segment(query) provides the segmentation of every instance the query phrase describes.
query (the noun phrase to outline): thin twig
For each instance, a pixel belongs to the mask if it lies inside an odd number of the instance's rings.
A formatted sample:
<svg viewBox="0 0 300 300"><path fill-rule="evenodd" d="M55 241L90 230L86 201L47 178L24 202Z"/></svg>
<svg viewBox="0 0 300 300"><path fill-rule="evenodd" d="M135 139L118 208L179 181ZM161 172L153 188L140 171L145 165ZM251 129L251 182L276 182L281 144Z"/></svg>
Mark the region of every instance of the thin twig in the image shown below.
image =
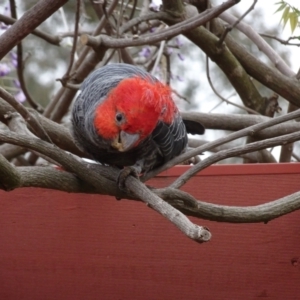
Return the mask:
<svg viewBox="0 0 300 300"><path fill-rule="evenodd" d="M137 3L139 1L135 0L134 0L133 6L130 14L129 19L130 21L133 17L136 9ZM129 1L128 2L129 4Z"/></svg>
<svg viewBox="0 0 300 300"><path fill-rule="evenodd" d="M70 60L68 68L65 74L62 79L58 80L61 81L62 85L65 86L67 82L70 78L72 75L70 73L73 67L74 60L76 52L78 36L78 32L80 15L80 4L81 0L77 0L76 3L76 8L75 21L74 32L73 43L70 55Z"/></svg>
<svg viewBox="0 0 300 300"><path fill-rule="evenodd" d="M299 162L300 162L300 158L297 154L293 152L292 155L293 159L294 158Z"/></svg>
<svg viewBox="0 0 300 300"><path fill-rule="evenodd" d="M214 93L223 101L238 108L246 111L252 114L260 115L258 112L252 109L245 106L240 105L230 101L231 100L226 99L220 94L219 93L215 88L211 80L210 76L209 63L209 59L207 55L206 56L206 73L209 84Z"/></svg>
<svg viewBox="0 0 300 300"><path fill-rule="evenodd" d="M226 158L233 157L237 155L243 154L260 150L275 146L282 145L289 143L294 142L300 139L300 133L296 132L282 136L269 139L261 141L251 143L241 146L237 147L227 150L223 150L217 153L212 155L196 164L190 169L175 180L169 187L175 188L179 188L187 182L191 177L210 165L216 162Z"/></svg>
<svg viewBox="0 0 300 300"><path fill-rule="evenodd" d="M154 170L149 172L141 178L144 182L155 176L161 172L170 168L182 162L187 160L208 150L215 147L233 140L250 135L251 137L257 132L274 125L278 124L300 117L300 109L297 110L291 113L268 120L269 121L259 123L230 134L226 136L215 141L209 142L208 144L204 145L182 154L179 156L171 160L162 166Z"/></svg>
<svg viewBox="0 0 300 300"><path fill-rule="evenodd" d="M270 35L262 33L259 34L263 37L264 37L273 39L278 41L279 42L284 45L295 46L300 47L300 43L290 43L289 41L293 39L298 39L299 41L299 37L289 37L289 38L285 40L277 37L277 36Z"/></svg>
<svg viewBox="0 0 300 300"><path fill-rule="evenodd" d="M239 18L237 20L234 24L230 26L226 26L225 30L224 31L217 44L218 47L221 47L228 33L240 22L253 10L258 0L254 0L252 4L246 12Z"/></svg>
<svg viewBox="0 0 300 300"><path fill-rule="evenodd" d="M184 32L195 28L201 25L203 25L210 20L216 17L224 11L236 4L239 0L228 0L228 1L216 7L209 9L204 12L170 27L159 32L154 34L146 34L140 37L130 39L126 38L119 39L108 37L103 35L96 37L85 35L81 35L81 41L84 45L88 45L92 47L97 51L99 47L104 46L110 48L123 48L131 46L141 46L147 44L156 43L171 38Z"/></svg>
<svg viewBox="0 0 300 300"><path fill-rule="evenodd" d="M38 111L38 112L43 113L43 108L33 100L27 89L24 78L23 52L23 48L22 43L21 41L17 46L17 72L20 85L21 89L25 96L27 101L30 106ZM15 2L14 0L10 0L10 8L12 17L17 20L17 15Z"/></svg>
<svg viewBox="0 0 300 300"><path fill-rule="evenodd" d="M163 52L166 42L167 41L162 41L160 44L159 50L158 50L155 62L151 72L151 75L154 75L157 68L160 62Z"/></svg>

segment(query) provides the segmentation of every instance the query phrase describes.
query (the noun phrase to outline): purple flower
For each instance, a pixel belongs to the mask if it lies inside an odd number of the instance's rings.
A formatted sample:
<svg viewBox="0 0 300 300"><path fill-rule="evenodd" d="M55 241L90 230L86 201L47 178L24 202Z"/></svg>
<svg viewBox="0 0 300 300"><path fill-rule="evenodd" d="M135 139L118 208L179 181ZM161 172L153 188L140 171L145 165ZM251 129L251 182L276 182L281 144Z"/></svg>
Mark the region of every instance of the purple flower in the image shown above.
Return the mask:
<svg viewBox="0 0 300 300"><path fill-rule="evenodd" d="M25 101L26 99L26 98L22 90L20 90L15 96L16 100L21 103Z"/></svg>
<svg viewBox="0 0 300 300"><path fill-rule="evenodd" d="M185 58L184 57L181 53L179 53L177 54L180 60L183 61L184 61Z"/></svg>
<svg viewBox="0 0 300 300"><path fill-rule="evenodd" d="M17 68L18 64L17 59L17 54L13 52L10 52L11 62L14 67Z"/></svg>
<svg viewBox="0 0 300 300"><path fill-rule="evenodd" d="M0 63L0 77L3 77L9 74L11 70L9 66L5 63Z"/></svg>
<svg viewBox="0 0 300 300"><path fill-rule="evenodd" d="M184 44L180 39L178 36L175 38L176 43L179 48Z"/></svg>
<svg viewBox="0 0 300 300"><path fill-rule="evenodd" d="M167 54L170 55L172 54L173 50L172 48L168 47L167 48Z"/></svg>
<svg viewBox="0 0 300 300"><path fill-rule="evenodd" d="M144 57L147 58L151 55L151 51L150 47L144 47L139 53L139 55Z"/></svg>
<svg viewBox="0 0 300 300"><path fill-rule="evenodd" d="M20 83L18 79L14 79L13 82L16 87L20 89L21 87Z"/></svg>

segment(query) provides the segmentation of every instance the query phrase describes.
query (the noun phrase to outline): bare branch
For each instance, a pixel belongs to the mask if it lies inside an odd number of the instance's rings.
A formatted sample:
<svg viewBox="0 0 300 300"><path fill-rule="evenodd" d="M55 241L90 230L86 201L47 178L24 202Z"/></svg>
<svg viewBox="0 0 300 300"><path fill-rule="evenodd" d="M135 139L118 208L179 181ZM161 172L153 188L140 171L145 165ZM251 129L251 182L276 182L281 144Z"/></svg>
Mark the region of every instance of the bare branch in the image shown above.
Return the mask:
<svg viewBox="0 0 300 300"><path fill-rule="evenodd" d="M245 23L246 22L241 22L235 26L238 29L248 37L258 48L261 51L272 61L277 69L283 74L290 77L295 76L295 74L276 51L263 39L261 38L262 34L259 35L250 25ZM220 15L220 19L221 19L228 23L232 25L232 24L236 23L238 19L234 16L227 12L225 12Z"/></svg>
<svg viewBox="0 0 300 300"><path fill-rule="evenodd" d="M218 205L196 200L194 197L180 190L168 188L156 190L156 193L162 197L166 197L166 201L173 201L169 203L188 214L199 218L212 220L220 222L241 223L249 223L266 222L300 209L300 191L285 197L267 203L254 206L241 207L233 206ZM187 206L183 205L187 201L195 204Z"/></svg>
<svg viewBox="0 0 300 300"><path fill-rule="evenodd" d="M296 141L300 139L300 133L296 132L297 133L293 133L279 137L269 139L261 141L251 143L238 147L233 148L228 150L224 150L212 155L200 162L194 166L189 170L174 181L170 187L175 188L179 188L183 185L194 175L205 168L214 163L223 159L250 152L256 151L267 148L275 146L287 144Z"/></svg>
<svg viewBox="0 0 300 300"><path fill-rule="evenodd" d="M180 190L169 188L151 189L155 194L186 214L199 218L221 222L240 223L248 223L267 222L281 216L296 210L300 209L300 192L260 205L244 207L220 205L213 204L198 200L189 194ZM94 187L82 181L73 174L50 167L17 167L20 178L19 187L37 187L54 189L68 192L81 193L100 193ZM131 197L125 197L128 199L137 200L133 194ZM1 158L0 163L1 166Z"/></svg>
<svg viewBox="0 0 300 300"><path fill-rule="evenodd" d="M34 101L29 93L25 83L24 76L23 71L24 73L23 56L23 51L22 42L21 42L17 44L17 71L18 77L20 84L21 89L23 92L29 105L35 109L40 112L44 112L41 106L39 105ZM10 0L10 4L11 14L13 18L17 19L17 15L16 11L15 2L14 0Z"/></svg>
<svg viewBox="0 0 300 300"><path fill-rule="evenodd" d="M230 26L226 26L226 27L222 35L219 40L218 45L220 47L224 41L228 33L240 23L247 15L248 14L253 10L257 2L257 0L254 0L252 4L247 11Z"/></svg>
<svg viewBox="0 0 300 300"><path fill-rule="evenodd" d="M200 243L209 241L211 237L211 234L207 228L205 227L194 224L183 214L153 193L143 184L134 177L131 177L126 180L126 187L130 189L139 198L144 202L149 205L155 210L161 214L169 220L185 234L190 238Z"/></svg>
<svg viewBox="0 0 300 300"><path fill-rule="evenodd" d="M103 35L98 37L94 37L86 35L81 35L81 42L85 45L92 46L96 51L99 47L104 46L110 48L122 48L132 46L139 46L159 42L173 37L177 35L197 27L204 24L213 18L217 16L227 9L234 5L239 1L236 0L228 0L228 1L214 8L206 10L206 11L194 17L190 18L186 20L154 34L147 34L140 37L130 39L126 38L120 39L114 39Z"/></svg>
<svg viewBox="0 0 300 300"><path fill-rule="evenodd" d="M285 122L289 120L294 119L300 117L300 110L281 116L259 124L254 125L234 133L228 135L228 136L224 137L192 150L182 154L179 156L171 160L162 166L148 173L142 177L142 180L145 181L155 176L161 172L173 166L189 159L193 157L202 153L202 152L207 151L212 148L241 137L247 136L248 135L253 136L255 132L260 131L273 125Z"/></svg>
<svg viewBox="0 0 300 300"><path fill-rule="evenodd" d="M240 157L249 160L250 162L259 163L275 163L277 162L273 155L267 150L263 150L255 152L242 154L239 154L235 157ZM194 148L199 147L208 143L209 143L209 141L189 138L189 139L188 143L189 147ZM209 152L216 153L223 150L227 150L235 147L235 145L228 144L221 145L216 147L209 150ZM268 155L262 155L262 151L268 152ZM266 161L265 158L269 158Z"/></svg>
<svg viewBox="0 0 300 300"><path fill-rule="evenodd" d="M51 35L42 31L39 29L35 29L30 32L30 33L44 40L50 44L57 46L59 46L62 39L62 37L61 36L57 36ZM0 22L2 22L7 25L11 25L15 23L17 20L13 18L0 14Z"/></svg>
<svg viewBox="0 0 300 300"><path fill-rule="evenodd" d="M247 107L248 106L242 106L232 102L227 99L224 98L216 89L213 84L211 80L209 68L209 59L207 55L206 56L206 73L209 84L214 93L223 101L228 104L232 105L239 108L239 109L244 110L252 114L260 115L258 112L252 109Z"/></svg>
<svg viewBox="0 0 300 300"><path fill-rule="evenodd" d="M0 141L19 145L40 152L53 159L59 163L68 170L77 174L78 177L95 187L98 190L108 194L117 191L116 184L105 178L93 169L88 167L88 164L79 161L72 156L65 153L53 145L51 145L41 140L19 134L18 136L17 134L0 131ZM157 196L150 192L143 184L133 177L129 177L126 181L126 187L133 192L145 202L168 219L190 238L198 242L204 242L209 240L211 236L207 228L193 224L181 213L172 207Z"/></svg>
<svg viewBox="0 0 300 300"><path fill-rule="evenodd" d="M14 166L12 165L0 154L0 188L5 190L7 191L12 190L19 186L20 184L20 176L18 172Z"/></svg>
<svg viewBox="0 0 300 300"><path fill-rule="evenodd" d="M216 129L233 131L237 131L256 124L270 120L270 118L268 117L256 115L234 114L205 113L193 112L181 112L183 119L190 120L202 123L206 129ZM252 136L258 139L264 139L278 136L298 131L300 130L300 122L290 121L289 122L277 124L272 127L253 133Z"/></svg>
<svg viewBox="0 0 300 300"><path fill-rule="evenodd" d="M295 46L299 47L300 45L300 43L291 43L290 41L293 39L298 39L300 38L296 36L294 37L289 37L288 39L284 40L275 36L262 33L259 34L263 37L270 38L276 40L282 44L284 45Z"/></svg>
<svg viewBox="0 0 300 300"><path fill-rule="evenodd" d="M296 78L287 77L279 72L275 69L268 66L253 55L242 45L241 45L229 34L227 36L225 41L227 46L233 54L239 61L248 74L279 95L283 97L295 105L295 106L300 107L300 102L299 97L300 91L300 87ZM216 19L214 23L214 32L218 35L222 34L223 30L223 26L220 20Z"/></svg>
<svg viewBox="0 0 300 300"><path fill-rule="evenodd" d="M60 80L63 85L65 85L69 79L71 75L70 73L73 67L74 60L76 51L78 36L79 21L80 15L80 0L76 0L76 9L75 20L74 31L73 42L71 51L70 56L70 60L68 68L65 74L61 80Z"/></svg>
<svg viewBox="0 0 300 300"><path fill-rule="evenodd" d="M0 51L0 60L15 46L25 37L29 34L48 17L54 13L58 9L68 1L66 0L41 0L29 10L14 24L3 33L0 37L0 42L1 46Z"/></svg>
<svg viewBox="0 0 300 300"><path fill-rule="evenodd" d="M43 128L34 116L21 104L10 94L7 92L1 87L0 88L0 97L1 97L11 105L16 111L20 113L25 120L34 130L37 135L43 139L51 142L51 140Z"/></svg>

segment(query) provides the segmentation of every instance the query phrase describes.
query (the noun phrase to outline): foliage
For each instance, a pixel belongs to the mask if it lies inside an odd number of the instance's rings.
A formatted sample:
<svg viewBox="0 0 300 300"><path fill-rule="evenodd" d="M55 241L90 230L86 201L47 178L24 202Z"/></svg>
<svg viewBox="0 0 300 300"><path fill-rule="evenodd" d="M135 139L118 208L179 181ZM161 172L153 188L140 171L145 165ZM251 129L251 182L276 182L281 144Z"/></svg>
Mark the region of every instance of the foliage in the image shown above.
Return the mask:
<svg viewBox="0 0 300 300"><path fill-rule="evenodd" d="M282 14L281 21L283 22L283 26L284 28L288 21L289 21L292 34L294 32L297 26L299 26L300 11L295 7L284 1L280 1L275 4L279 6L277 10L276 9L276 13L278 12L282 12Z"/></svg>

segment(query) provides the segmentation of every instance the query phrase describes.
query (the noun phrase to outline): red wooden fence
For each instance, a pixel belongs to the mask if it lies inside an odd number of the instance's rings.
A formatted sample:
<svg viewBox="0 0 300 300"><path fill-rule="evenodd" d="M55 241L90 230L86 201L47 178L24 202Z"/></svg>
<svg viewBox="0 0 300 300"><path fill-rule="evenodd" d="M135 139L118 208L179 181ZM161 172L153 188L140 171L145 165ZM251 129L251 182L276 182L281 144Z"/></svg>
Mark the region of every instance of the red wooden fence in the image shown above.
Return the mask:
<svg viewBox="0 0 300 300"><path fill-rule="evenodd" d="M97 195L71 194L49 190L26 188L7 193L0 191L0 299L9 300L84 299L257 299L300 299L300 210L265 224L226 224L191 218L195 222L209 227L213 235L211 242L204 244L198 244L188 239L164 218L141 203L127 200L117 201L113 198ZM254 205L276 199L300 190L300 164L283 164L279 165L244 165L212 166L191 180L184 188L199 199L214 203L230 205ZM163 186L170 182L188 167L176 167L153 180L152 185Z"/></svg>

